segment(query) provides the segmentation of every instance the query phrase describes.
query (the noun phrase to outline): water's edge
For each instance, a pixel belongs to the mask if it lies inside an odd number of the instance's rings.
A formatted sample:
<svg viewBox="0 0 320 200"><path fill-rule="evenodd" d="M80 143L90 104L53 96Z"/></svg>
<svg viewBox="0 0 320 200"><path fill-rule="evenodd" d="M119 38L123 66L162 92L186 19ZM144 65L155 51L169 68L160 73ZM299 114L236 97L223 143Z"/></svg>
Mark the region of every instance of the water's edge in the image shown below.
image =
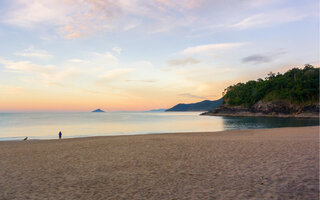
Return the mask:
<svg viewBox="0 0 320 200"><path fill-rule="evenodd" d="M57 139L59 131L62 131L62 138L76 138L96 136L111 136L156 134L163 133L209 132L213 132L237 129L258 129L269 128L290 127L313 126L319 126L319 120L317 119L262 117L200 116L200 112L161 112L157 113L137 112L114 112L110 113L8 113L6 114L0 113L0 141L6 141L10 140L17 141L22 140L26 137L33 140Z"/></svg>

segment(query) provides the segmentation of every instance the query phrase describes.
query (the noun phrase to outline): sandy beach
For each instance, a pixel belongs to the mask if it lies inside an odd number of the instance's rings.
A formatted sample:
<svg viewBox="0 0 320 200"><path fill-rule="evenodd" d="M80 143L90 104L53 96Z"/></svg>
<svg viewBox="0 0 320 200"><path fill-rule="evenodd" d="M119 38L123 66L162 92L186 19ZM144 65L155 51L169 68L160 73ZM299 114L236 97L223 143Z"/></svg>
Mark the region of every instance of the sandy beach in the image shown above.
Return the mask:
<svg viewBox="0 0 320 200"><path fill-rule="evenodd" d="M208 133L186 133L84 138L72 139L32 141L12 141L0 142L0 199L310 199L319 199L319 126L314 127L262 129L258 130L238 130Z"/></svg>

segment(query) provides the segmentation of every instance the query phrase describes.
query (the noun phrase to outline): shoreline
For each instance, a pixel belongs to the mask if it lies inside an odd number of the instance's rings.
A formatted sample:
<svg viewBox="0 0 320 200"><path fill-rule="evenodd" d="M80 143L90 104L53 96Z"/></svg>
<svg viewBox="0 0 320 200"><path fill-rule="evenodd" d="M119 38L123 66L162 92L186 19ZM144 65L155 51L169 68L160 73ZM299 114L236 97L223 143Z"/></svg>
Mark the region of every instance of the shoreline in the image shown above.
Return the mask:
<svg viewBox="0 0 320 200"><path fill-rule="evenodd" d="M277 114L271 114L255 113L251 112L229 113L216 113L205 112L200 114L200 115L205 116L225 116L242 117L267 117L284 118L304 118L308 119L308 118L312 119L316 119L320 117L319 115L315 115L311 114L312 115L305 114L299 115L295 115Z"/></svg>
<svg viewBox="0 0 320 200"><path fill-rule="evenodd" d="M75 138L58 140L14 141L0 142L0 199L151 199L319 199L319 126L304 127L263 129L234 130L215 132L205 132L119 136L111 137L103 136L84 138Z"/></svg>
<svg viewBox="0 0 320 200"><path fill-rule="evenodd" d="M305 128L320 127L320 124L319 126L315 125L311 126L306 126L286 127L265 128L241 129L231 129L227 130L211 131L202 131L196 132L198 131L182 132L167 132L145 133L141 134L137 133L138 134L110 135L102 135L73 137L66 137L65 139L63 136L61 140L85 139L103 138L106 137L130 137L139 136L164 135L169 135L174 134L172 135L180 134L184 135L185 134L204 134L208 133L213 134L217 133L220 134L225 132L234 131L240 131L261 130L271 130L275 129L296 128ZM59 138L38 139L38 138L33 139L29 139L25 141L23 140L23 136L21 139L11 140L0 140L0 143L13 142L23 142L42 141L59 141ZM238 117L252 117L250 116L235 116ZM260 117L260 116L254 116L256 117ZM262 116L261 117L265 117L266 116Z"/></svg>

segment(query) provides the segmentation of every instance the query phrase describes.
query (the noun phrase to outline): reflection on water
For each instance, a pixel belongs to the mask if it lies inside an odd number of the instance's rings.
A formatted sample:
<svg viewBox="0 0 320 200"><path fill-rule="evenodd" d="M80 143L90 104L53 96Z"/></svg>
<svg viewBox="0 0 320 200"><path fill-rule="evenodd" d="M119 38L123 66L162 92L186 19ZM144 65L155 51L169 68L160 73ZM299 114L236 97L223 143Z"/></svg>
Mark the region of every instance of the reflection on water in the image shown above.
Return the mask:
<svg viewBox="0 0 320 200"><path fill-rule="evenodd" d="M44 139L57 138L59 130L61 130L64 138L106 135L126 135L156 133L183 132L217 131L235 129L246 129L267 128L293 126L306 126L319 125L318 119L275 118L253 117L229 117L207 116L199 116L199 112L163 112L159 113L143 112L109 112L107 113L0 113L0 140L10 140L21 139L27 136L32 139Z"/></svg>
<svg viewBox="0 0 320 200"><path fill-rule="evenodd" d="M319 125L319 119L297 118L288 118L268 117L223 117L223 126L225 130L232 129L250 129L269 128L290 127L312 126Z"/></svg>

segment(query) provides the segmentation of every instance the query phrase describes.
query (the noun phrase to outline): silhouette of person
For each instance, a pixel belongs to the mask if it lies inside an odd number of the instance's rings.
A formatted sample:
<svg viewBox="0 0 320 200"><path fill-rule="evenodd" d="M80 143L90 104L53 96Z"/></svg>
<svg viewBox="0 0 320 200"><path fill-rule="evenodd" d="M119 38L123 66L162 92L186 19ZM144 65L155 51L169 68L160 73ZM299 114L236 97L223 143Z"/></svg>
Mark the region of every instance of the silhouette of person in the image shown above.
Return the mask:
<svg viewBox="0 0 320 200"><path fill-rule="evenodd" d="M61 130L59 133L59 139L61 139L62 135Z"/></svg>

